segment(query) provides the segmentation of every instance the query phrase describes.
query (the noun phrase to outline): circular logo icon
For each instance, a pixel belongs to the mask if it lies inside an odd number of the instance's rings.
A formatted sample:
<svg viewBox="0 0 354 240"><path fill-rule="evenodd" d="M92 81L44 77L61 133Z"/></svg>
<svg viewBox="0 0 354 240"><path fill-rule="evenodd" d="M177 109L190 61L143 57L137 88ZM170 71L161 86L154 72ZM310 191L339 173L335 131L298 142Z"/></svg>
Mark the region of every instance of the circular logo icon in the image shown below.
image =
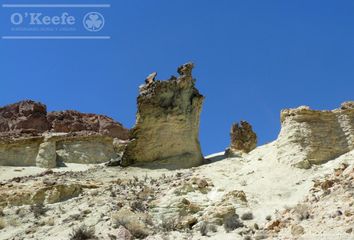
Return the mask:
<svg viewBox="0 0 354 240"><path fill-rule="evenodd" d="M101 13L95 12L90 12L86 14L83 19L83 24L86 30L93 32L97 32L101 30L103 27L105 22L104 18Z"/></svg>

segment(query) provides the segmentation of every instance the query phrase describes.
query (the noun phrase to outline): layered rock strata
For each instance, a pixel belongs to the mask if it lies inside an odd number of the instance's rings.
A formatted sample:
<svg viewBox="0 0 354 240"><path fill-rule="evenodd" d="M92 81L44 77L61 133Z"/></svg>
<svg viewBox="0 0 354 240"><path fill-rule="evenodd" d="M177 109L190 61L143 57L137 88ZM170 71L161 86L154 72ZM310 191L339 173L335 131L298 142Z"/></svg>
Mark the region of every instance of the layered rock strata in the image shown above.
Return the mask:
<svg viewBox="0 0 354 240"><path fill-rule="evenodd" d="M140 87L140 93L137 100L138 109L136 123L134 127L131 131L131 139L127 146L123 156L122 164L126 166L135 163L158 163L160 167L164 166L174 168L184 168L201 165L203 158L198 138L199 130L200 114L204 97L199 92L195 87L195 81L192 76L193 63L187 63L178 68L179 78L172 76L168 81L155 81L156 73L149 75L145 84Z"/></svg>
<svg viewBox="0 0 354 240"><path fill-rule="evenodd" d="M62 134L46 134L43 136L36 136L23 138L5 139L0 140L0 165L9 166L36 166L46 168L51 168L65 165L65 163L80 163L85 164L98 163L102 163L117 159L122 155L121 149L116 149L114 145L114 139L108 136L92 133L85 133L75 134L66 133Z"/></svg>
<svg viewBox="0 0 354 240"><path fill-rule="evenodd" d="M86 131L93 132L121 139L128 139L128 130L124 128L121 124L106 116L97 114L89 114L71 110L54 112L47 113L47 108L44 104L30 100L26 100L11 104L0 108L0 131L1 135L9 135L13 136L26 134L33 135L39 135L45 132L65 132L65 133Z"/></svg>
<svg viewBox="0 0 354 240"><path fill-rule="evenodd" d="M230 134L231 142L230 147L226 150L225 155L229 156L233 156L238 154L236 153L248 153L257 147L257 136L255 132L253 130L251 124L250 124L246 121L242 121L239 123L234 123L231 128Z"/></svg>
<svg viewBox="0 0 354 240"><path fill-rule="evenodd" d="M101 163L117 159L121 156L124 149L116 147L116 142L125 141L128 137L128 130L124 128L121 124L108 117L101 115L80 113L76 111L64 111L47 113L45 105L34 101L23 101L0 108L0 165L17 166L35 166L51 168L69 163Z"/></svg>
<svg viewBox="0 0 354 240"><path fill-rule="evenodd" d="M301 168L309 168L311 165L324 163L354 149L354 102L344 102L340 108L330 111L324 111L312 110L306 106L302 106L295 109L286 109L281 112L281 131L276 143L279 150L278 157L281 161L285 162L291 160L291 164Z"/></svg>

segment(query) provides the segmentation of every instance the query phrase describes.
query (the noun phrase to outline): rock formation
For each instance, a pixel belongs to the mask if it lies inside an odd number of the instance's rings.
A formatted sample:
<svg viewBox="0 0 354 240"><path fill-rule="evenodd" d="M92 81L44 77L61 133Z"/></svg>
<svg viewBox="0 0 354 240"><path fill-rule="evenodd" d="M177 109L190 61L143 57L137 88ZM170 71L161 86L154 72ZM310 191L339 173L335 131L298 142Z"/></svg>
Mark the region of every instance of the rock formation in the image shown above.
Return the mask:
<svg viewBox="0 0 354 240"><path fill-rule="evenodd" d="M277 145L279 150L278 155L280 161L288 161L288 159L292 159L291 163L301 168L309 168L313 164L320 164L337 157L354 149L354 102L346 102L341 105L341 108L330 111L324 111L312 110L306 106L302 106L295 109L286 109L281 112L281 121L282 127L277 141Z"/></svg>
<svg viewBox="0 0 354 240"><path fill-rule="evenodd" d="M46 114L47 114L46 106L43 104L29 100L23 101L9 105L0 108L0 132L25 133L32 133L34 134L43 132L49 130L49 125Z"/></svg>
<svg viewBox="0 0 354 240"><path fill-rule="evenodd" d="M195 87L195 81L192 76L193 63L187 63L178 68L179 78L173 77L166 81L154 81L155 74L150 75L146 84L140 87L140 93L137 100L138 109L135 127L131 131L131 140L127 146L123 156L122 165L129 165L135 163L146 163L157 162L161 165L173 168L182 168L196 166L202 163L203 158L198 138L199 132L199 119L203 101L204 98Z"/></svg>
<svg viewBox="0 0 354 240"><path fill-rule="evenodd" d="M238 152L250 153L249 152L256 148L257 144L257 136L254 132L251 125L246 121L241 121L239 125L239 123L234 123L231 128L230 134L231 142L230 147L226 150L225 155L229 156L233 156Z"/></svg>
<svg viewBox="0 0 354 240"><path fill-rule="evenodd" d="M80 113L81 112L71 110L47 113L46 107L44 104L30 100L26 100L11 104L0 108L0 133L3 135L29 134L33 135L37 135L47 131L54 132L66 132L64 133L86 131L95 132L104 135L121 139L128 139L128 130L124 128L121 124L108 117L103 115Z"/></svg>
<svg viewBox="0 0 354 240"><path fill-rule="evenodd" d="M128 139L128 132L121 124L114 121L113 119L103 115L93 114L89 114L81 113L77 111L67 110L69 111L64 111L54 112L48 113L47 117L51 128L51 131L56 132L69 132L90 131L113 137L116 137L120 139Z"/></svg>
<svg viewBox="0 0 354 240"><path fill-rule="evenodd" d="M122 154L122 148L117 148L113 142L125 141L128 137L128 130L124 128L121 124L106 116L94 114L87 114L74 111L64 111L47 113L45 104L28 100L23 101L0 108L0 165L19 166L36 166L50 168L67 163L101 163L116 159Z"/></svg>

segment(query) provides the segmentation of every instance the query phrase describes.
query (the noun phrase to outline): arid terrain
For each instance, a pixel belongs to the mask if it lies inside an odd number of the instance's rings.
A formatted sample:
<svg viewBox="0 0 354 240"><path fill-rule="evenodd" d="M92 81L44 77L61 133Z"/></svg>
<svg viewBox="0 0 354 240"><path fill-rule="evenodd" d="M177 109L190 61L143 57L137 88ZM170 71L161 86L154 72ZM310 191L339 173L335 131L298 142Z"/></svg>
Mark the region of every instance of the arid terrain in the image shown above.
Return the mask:
<svg viewBox="0 0 354 240"><path fill-rule="evenodd" d="M45 104L28 100L0 107L0 239L17 240L33 239L68 240L102 239L116 240L148 239L152 240L187 239L241 239L245 240L276 239L319 239L354 239L354 102L344 102L335 110L313 110L306 106L282 110L280 114L281 130L277 139L270 143L257 147L257 135L248 121L232 124L230 134L230 144L225 151L208 156L203 156L199 140L199 119L204 97L195 86L195 80L192 76L193 63L187 63L177 69L179 76L163 81L155 79L157 73L150 74L139 89L136 124L130 131L111 118L102 115L81 113L73 110L48 112Z"/></svg>
<svg viewBox="0 0 354 240"><path fill-rule="evenodd" d="M354 189L352 185L354 180L354 151L350 152L325 164L306 170L295 168L278 161L274 153L275 144L271 143L257 148L249 154L241 157L225 158L220 153L209 157L210 163L202 166L183 170L151 169L134 167L106 167L102 165L93 165L71 164L67 167L48 170L35 167L0 167L1 183L0 194L1 212L0 239L70 239L70 234L82 226L94 229L94 235L99 239L130 239L120 237L124 235L119 227L122 223L135 237L151 239L353 239L354 215ZM64 186L55 193L52 188Z"/></svg>

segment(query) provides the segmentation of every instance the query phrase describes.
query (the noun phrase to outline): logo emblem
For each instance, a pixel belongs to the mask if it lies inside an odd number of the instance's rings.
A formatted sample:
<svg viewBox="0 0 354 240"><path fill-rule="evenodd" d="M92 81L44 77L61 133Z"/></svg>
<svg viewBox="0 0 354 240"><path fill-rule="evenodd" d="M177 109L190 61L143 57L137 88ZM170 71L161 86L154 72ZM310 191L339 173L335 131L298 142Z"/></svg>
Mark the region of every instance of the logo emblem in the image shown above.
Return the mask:
<svg viewBox="0 0 354 240"><path fill-rule="evenodd" d="M95 12L90 12L86 14L83 19L83 24L86 30L93 32L97 32L101 30L103 27L105 22L104 18L101 13Z"/></svg>

